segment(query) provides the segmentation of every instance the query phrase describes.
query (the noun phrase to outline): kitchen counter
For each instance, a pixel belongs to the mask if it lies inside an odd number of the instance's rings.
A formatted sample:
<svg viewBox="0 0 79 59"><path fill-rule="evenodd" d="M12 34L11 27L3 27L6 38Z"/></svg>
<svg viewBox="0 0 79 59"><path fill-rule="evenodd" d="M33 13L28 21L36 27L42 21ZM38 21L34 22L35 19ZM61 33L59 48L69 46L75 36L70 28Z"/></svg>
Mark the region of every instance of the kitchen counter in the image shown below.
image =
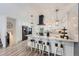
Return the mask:
<svg viewBox="0 0 79 59"><path fill-rule="evenodd" d="M25 36L32 37L39 38L51 40L55 40L67 42L77 42L74 40L68 39L64 39L57 37L50 36L50 37L45 36L41 36L33 35L27 35Z"/></svg>

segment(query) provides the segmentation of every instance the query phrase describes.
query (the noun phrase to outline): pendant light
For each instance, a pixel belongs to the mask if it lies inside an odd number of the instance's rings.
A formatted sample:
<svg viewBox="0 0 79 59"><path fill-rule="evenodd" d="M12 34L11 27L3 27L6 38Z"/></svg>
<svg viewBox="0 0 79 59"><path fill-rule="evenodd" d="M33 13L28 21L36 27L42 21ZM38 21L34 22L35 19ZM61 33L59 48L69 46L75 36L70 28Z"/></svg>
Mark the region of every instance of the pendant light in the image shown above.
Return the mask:
<svg viewBox="0 0 79 59"><path fill-rule="evenodd" d="M58 13L59 9L54 10L56 11L56 26L60 25L59 24Z"/></svg>

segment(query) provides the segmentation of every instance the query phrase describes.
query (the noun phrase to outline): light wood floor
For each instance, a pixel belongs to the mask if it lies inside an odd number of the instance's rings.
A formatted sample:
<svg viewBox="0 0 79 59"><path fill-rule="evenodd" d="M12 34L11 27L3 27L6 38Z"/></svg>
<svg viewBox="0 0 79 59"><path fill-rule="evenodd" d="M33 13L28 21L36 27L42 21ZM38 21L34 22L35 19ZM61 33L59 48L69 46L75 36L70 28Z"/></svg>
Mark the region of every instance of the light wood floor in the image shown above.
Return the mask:
<svg viewBox="0 0 79 59"><path fill-rule="evenodd" d="M0 49L0 56L41 56L39 55L35 52L32 51L32 53L29 47L27 45L27 41L25 41L27 40L23 41L19 43L18 44L11 47L4 48Z"/></svg>

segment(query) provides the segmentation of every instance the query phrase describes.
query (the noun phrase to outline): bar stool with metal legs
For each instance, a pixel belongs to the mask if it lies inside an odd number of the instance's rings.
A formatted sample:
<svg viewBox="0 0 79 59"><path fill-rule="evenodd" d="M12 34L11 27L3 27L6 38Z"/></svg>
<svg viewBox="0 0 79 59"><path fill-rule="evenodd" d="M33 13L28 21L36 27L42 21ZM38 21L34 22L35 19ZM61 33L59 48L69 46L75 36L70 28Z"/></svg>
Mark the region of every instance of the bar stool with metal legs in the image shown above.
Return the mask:
<svg viewBox="0 0 79 59"><path fill-rule="evenodd" d="M37 42L37 46L36 51L39 55L39 44Z"/></svg>
<svg viewBox="0 0 79 59"><path fill-rule="evenodd" d="M31 51L35 50L34 49L34 44L35 40L33 39L29 40L31 41Z"/></svg>
<svg viewBox="0 0 79 59"><path fill-rule="evenodd" d="M57 56L58 47L58 43L55 43L55 49L54 56Z"/></svg>
<svg viewBox="0 0 79 59"><path fill-rule="evenodd" d="M39 54L42 54L42 43L43 43L40 39L39 44Z"/></svg>
<svg viewBox="0 0 79 59"><path fill-rule="evenodd" d="M39 55L39 38L35 38L37 39L36 42L36 51Z"/></svg>
<svg viewBox="0 0 79 59"><path fill-rule="evenodd" d="M35 39L34 44L34 50L36 53L37 47L37 41Z"/></svg>
<svg viewBox="0 0 79 59"><path fill-rule="evenodd" d="M41 54L43 57L43 52L46 51L46 46L44 41L42 41L41 48Z"/></svg>
<svg viewBox="0 0 79 59"><path fill-rule="evenodd" d="M58 48L58 43L56 43L55 46L55 51L54 55L56 56L60 56L64 55L64 48L62 43Z"/></svg>
<svg viewBox="0 0 79 59"><path fill-rule="evenodd" d="M47 56L47 51L46 50L47 48L45 44L43 46L43 55L46 56Z"/></svg>
<svg viewBox="0 0 79 59"><path fill-rule="evenodd" d="M50 42L44 42L43 47L43 52L44 50L43 54L46 56L50 56L51 48ZM48 50L47 51L47 49L48 49Z"/></svg>
<svg viewBox="0 0 79 59"><path fill-rule="evenodd" d="M64 56L64 48L63 44L60 45L61 51L61 55Z"/></svg>
<svg viewBox="0 0 79 59"><path fill-rule="evenodd" d="M51 48L50 42L47 42L48 52L48 56L50 56Z"/></svg>
<svg viewBox="0 0 79 59"><path fill-rule="evenodd" d="M60 44L60 47L59 47L57 52L57 56L63 56L64 54L64 49L63 44Z"/></svg>

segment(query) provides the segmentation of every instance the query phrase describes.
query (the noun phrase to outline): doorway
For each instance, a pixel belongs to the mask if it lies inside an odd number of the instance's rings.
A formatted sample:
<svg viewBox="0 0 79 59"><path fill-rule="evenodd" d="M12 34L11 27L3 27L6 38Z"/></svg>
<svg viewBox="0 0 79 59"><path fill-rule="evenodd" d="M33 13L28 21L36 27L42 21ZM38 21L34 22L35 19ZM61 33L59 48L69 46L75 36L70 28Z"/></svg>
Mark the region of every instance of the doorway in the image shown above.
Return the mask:
<svg viewBox="0 0 79 59"><path fill-rule="evenodd" d="M7 18L7 33L6 42L7 48L9 46L13 46L15 44L15 40L16 30L15 32L16 28L16 19L8 17Z"/></svg>

